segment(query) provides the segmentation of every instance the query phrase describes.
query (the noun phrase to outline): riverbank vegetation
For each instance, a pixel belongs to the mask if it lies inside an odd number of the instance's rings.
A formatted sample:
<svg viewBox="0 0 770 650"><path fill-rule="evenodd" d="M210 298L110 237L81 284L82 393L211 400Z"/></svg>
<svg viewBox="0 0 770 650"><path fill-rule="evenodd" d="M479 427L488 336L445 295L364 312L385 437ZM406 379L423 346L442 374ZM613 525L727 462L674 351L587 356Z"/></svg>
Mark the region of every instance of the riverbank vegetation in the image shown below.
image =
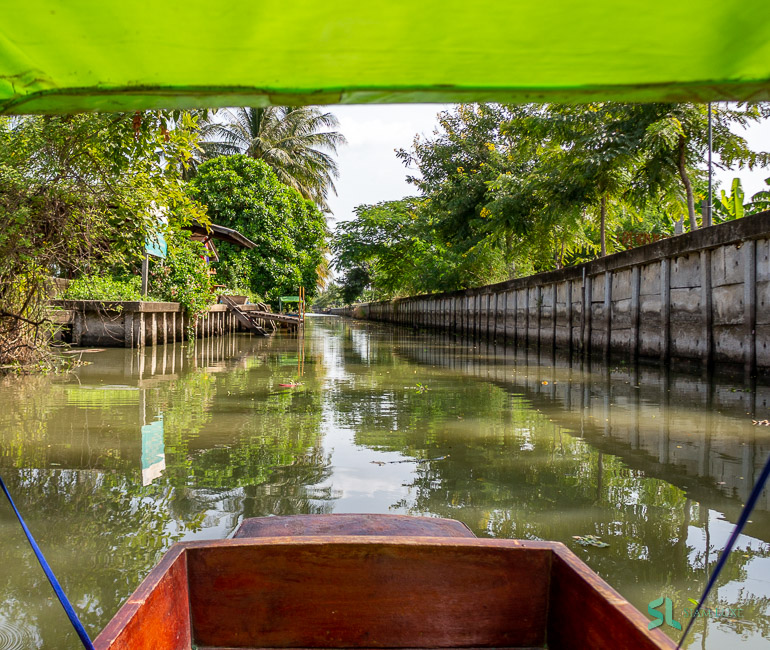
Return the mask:
<svg viewBox="0 0 770 650"><path fill-rule="evenodd" d="M83 275L120 277L131 273L141 260L145 240L157 227L157 207L167 206L168 229L177 230L191 220L207 221L204 208L190 199L179 175L192 154L196 136L194 119L185 113L155 112L143 114L85 114L51 117L0 118L0 254L0 365L37 363L45 359L50 332L47 305L51 276L76 277Z"/></svg>
<svg viewBox="0 0 770 650"><path fill-rule="evenodd" d="M341 274L340 289L347 302L467 288L571 265L702 226L700 206L707 194L708 107L700 104L625 104L605 102L580 105L461 105L438 115L438 125L432 136L416 138L411 147L396 154L413 173L409 178L419 196L356 208L354 220L338 225L334 238L335 266ZM733 130L770 116L769 106L718 104L712 108L714 163L723 168L765 166L770 162L770 153L753 151ZM767 209L767 196L745 204L739 182L715 198L714 223Z"/></svg>
<svg viewBox="0 0 770 650"><path fill-rule="evenodd" d="M224 138L232 151L218 151L206 134L214 119L207 111L167 111L0 118L0 367L33 367L50 362L51 323L47 312L53 277L72 280L65 297L82 299L123 300L153 299L182 303L193 318L215 300L213 283L270 299L305 286L310 297L315 292L319 275L326 270L327 228L323 207L338 171L329 153L345 140L339 133L318 130L336 124L334 117L315 109L274 109L262 111L264 129L255 134L247 155L238 154L240 143ZM207 225L213 221L237 229L258 244L254 250L242 251L222 242L220 249L222 264L212 270L205 258L211 254L190 238L189 224ZM161 232L169 246L166 259L149 259L149 294L141 296L139 274L148 238ZM234 125L221 122L218 134L233 133ZM256 143L264 145L259 156ZM206 157L224 154L203 162Z"/></svg>

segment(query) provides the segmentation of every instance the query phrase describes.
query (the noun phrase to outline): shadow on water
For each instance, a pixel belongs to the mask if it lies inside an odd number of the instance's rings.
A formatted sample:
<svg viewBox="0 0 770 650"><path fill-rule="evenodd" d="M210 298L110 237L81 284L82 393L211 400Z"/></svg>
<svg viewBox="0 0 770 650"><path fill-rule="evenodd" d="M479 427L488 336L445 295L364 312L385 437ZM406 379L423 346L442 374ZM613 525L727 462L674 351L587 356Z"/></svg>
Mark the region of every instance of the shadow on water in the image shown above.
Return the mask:
<svg viewBox="0 0 770 650"><path fill-rule="evenodd" d="M650 600L667 594L682 612L689 598L697 598L770 447L770 428L751 424L767 417L770 389L761 385L747 393L742 386L644 367L582 365L554 355L339 319L312 319L304 336L279 335L266 340L242 335L136 350L109 350L81 355L89 364L64 377L7 378L0 387L0 471L90 632L96 634L172 542L229 536L243 517L279 514L338 512L395 512L444 516L462 520L479 536L551 539L564 542L644 613ZM5 504L0 504L0 586L0 647L77 647L77 641ZM766 647L770 591L770 503L766 492L719 585L718 603L744 609L740 619L699 621L689 647ZM588 534L601 538L607 547L580 546Z"/></svg>

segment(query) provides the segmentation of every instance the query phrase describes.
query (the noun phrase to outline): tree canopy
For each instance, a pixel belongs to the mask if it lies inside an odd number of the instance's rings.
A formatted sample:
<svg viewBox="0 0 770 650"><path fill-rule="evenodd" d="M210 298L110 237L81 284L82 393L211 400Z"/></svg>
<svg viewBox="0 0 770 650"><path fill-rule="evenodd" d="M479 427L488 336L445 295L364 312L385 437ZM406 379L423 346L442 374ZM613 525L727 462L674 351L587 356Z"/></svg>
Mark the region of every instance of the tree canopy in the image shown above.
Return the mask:
<svg viewBox="0 0 770 650"><path fill-rule="evenodd" d="M421 194L410 201L410 216L406 220L402 202L358 207L354 221L339 226L334 246L337 268L345 272L342 291L347 298L368 288L371 296L383 297L460 288L494 282L583 261L682 231L686 217L692 230L700 225L695 206L705 197L708 106L699 104L597 102L583 105L540 104L510 105L484 104L462 105L438 114L438 126L431 136L415 138L411 148L396 154L414 172L407 178ZM745 126L770 115L770 107L761 104L719 105L712 107L715 164L723 168L768 165L770 153L751 150L745 138L735 133L734 126ZM717 207L718 218L731 209L734 219L741 210Z"/></svg>
<svg viewBox="0 0 770 650"><path fill-rule="evenodd" d="M245 288L274 301L279 295L293 294L303 285L309 297L315 294L318 270L324 259L323 252L328 233L325 216L313 202L302 197L297 190L283 184L266 162L239 154L215 158L201 165L196 176L190 183L191 195L206 206L211 221L238 230L257 245L254 249L246 250L223 242L218 245L220 261L217 267L217 280L234 288Z"/></svg>
<svg viewBox="0 0 770 650"><path fill-rule="evenodd" d="M456 248L435 225L427 200L407 198L400 201L390 201L356 207L354 219L338 224L334 238L335 268L342 273L341 295L347 304L363 296L379 299L467 287L482 283L496 276L504 277L506 273L504 262L484 239L471 248Z"/></svg>

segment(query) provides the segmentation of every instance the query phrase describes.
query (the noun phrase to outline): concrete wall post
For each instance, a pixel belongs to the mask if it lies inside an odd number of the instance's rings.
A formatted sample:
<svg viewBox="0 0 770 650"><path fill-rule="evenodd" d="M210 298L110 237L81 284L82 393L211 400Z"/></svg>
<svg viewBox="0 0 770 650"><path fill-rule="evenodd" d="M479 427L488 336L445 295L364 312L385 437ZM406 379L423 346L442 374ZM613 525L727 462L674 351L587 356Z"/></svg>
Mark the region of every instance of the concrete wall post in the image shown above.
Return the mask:
<svg viewBox="0 0 770 650"><path fill-rule="evenodd" d="M134 313L134 331L136 336L138 333L138 339L136 342L136 347L144 348L146 344L145 319L145 313L140 311Z"/></svg>
<svg viewBox="0 0 770 650"><path fill-rule="evenodd" d="M664 364L668 363L670 356L670 335L671 305L670 282L670 270L671 262L670 258L663 258L660 263L660 280L661 286L660 290L661 302L661 360Z"/></svg>
<svg viewBox="0 0 770 650"><path fill-rule="evenodd" d="M745 342L744 346L745 354L745 371L750 378L756 374L756 240L752 239L744 243L744 314Z"/></svg>
<svg viewBox="0 0 770 650"><path fill-rule="evenodd" d="M603 351L605 359L609 358L611 347L611 338L612 334L611 330L612 326L612 271L606 271L604 275L605 284L604 293L604 323L605 335L606 337Z"/></svg>
<svg viewBox="0 0 770 650"><path fill-rule="evenodd" d="M557 312L557 291L558 283L554 282L552 285L552 307L551 318L552 322L551 333L551 345L554 350L556 347Z"/></svg>
<svg viewBox="0 0 770 650"><path fill-rule="evenodd" d="M565 318L567 330L567 344L570 355L573 350L573 319L572 296L572 281L567 279L565 290Z"/></svg>
<svg viewBox="0 0 770 650"><path fill-rule="evenodd" d="M524 343L525 347L529 347L530 343L530 295L531 291L529 287L525 288L525 292L524 321L524 333L525 339Z"/></svg>
<svg viewBox="0 0 770 650"><path fill-rule="evenodd" d="M583 311L584 315L583 348L583 355L590 356L592 347L591 341L592 335L592 290L593 280L591 276L586 274L584 277L584 290Z"/></svg>
<svg viewBox="0 0 770 650"><path fill-rule="evenodd" d="M506 290L503 296L503 345L507 345L508 337L508 308L509 294L510 292Z"/></svg>
<svg viewBox="0 0 770 650"><path fill-rule="evenodd" d="M641 275L640 266L636 265L631 269L631 302L630 307L631 327L629 347L630 347L630 353L633 359L637 359L639 355L640 337L640 306L641 284Z"/></svg>
<svg viewBox="0 0 770 650"><path fill-rule="evenodd" d="M700 257L701 277L701 302L704 354L703 358L706 368L710 368L713 364L714 347L713 324L712 285L711 260L711 253L709 249L701 251Z"/></svg>
<svg viewBox="0 0 770 650"><path fill-rule="evenodd" d="M134 348L134 313L130 312L124 311L123 315L124 329L124 348Z"/></svg>
<svg viewBox="0 0 770 650"><path fill-rule="evenodd" d="M519 293L518 290L514 290L513 297L514 306L513 307L514 311L513 328L513 338L514 346L518 346L519 339L518 336L518 297Z"/></svg>

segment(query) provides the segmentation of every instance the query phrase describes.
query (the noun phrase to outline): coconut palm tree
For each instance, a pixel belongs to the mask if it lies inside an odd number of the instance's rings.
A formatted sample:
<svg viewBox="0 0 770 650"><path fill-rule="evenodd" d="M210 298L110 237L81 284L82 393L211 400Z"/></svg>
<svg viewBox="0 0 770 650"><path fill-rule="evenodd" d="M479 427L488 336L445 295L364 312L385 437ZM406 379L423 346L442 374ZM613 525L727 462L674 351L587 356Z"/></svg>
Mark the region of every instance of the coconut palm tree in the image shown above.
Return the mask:
<svg viewBox="0 0 770 650"><path fill-rule="evenodd" d="M330 190L336 194L334 181L339 175L338 167L332 156L340 145L346 144L346 140L340 132L335 130L340 124L335 116L316 107L267 106L258 108L247 107L220 111L208 118L202 128L202 147L207 157L241 153L266 162L276 173L280 181L296 189L306 198L313 200L323 209L328 211L327 199Z"/></svg>

